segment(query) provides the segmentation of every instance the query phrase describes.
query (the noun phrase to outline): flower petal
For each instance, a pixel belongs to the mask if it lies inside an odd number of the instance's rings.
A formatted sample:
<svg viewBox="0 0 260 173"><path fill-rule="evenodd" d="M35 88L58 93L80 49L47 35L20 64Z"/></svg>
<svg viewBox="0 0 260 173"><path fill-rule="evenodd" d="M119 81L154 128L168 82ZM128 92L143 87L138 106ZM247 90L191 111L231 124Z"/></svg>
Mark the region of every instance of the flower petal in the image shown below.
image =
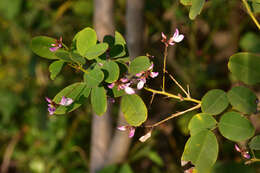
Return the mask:
<svg viewBox="0 0 260 173"><path fill-rule="evenodd" d="M157 72L151 72L150 75L150 77L154 78L158 76L160 74Z"/></svg>
<svg viewBox="0 0 260 173"><path fill-rule="evenodd" d="M242 155L244 158L249 159L251 158L250 154L247 152L243 152Z"/></svg>
<svg viewBox="0 0 260 173"><path fill-rule="evenodd" d="M141 77L142 76L144 72L139 72L141 73L138 73L134 76L138 77Z"/></svg>
<svg viewBox="0 0 260 173"><path fill-rule="evenodd" d="M59 104L64 106L68 106L72 104L73 103L73 99L69 98L67 98L64 96L63 96Z"/></svg>
<svg viewBox="0 0 260 173"><path fill-rule="evenodd" d="M50 115L53 115L56 109L55 107L48 107L48 111Z"/></svg>
<svg viewBox="0 0 260 173"><path fill-rule="evenodd" d="M175 32L173 36L173 38L175 38L179 36L179 30L176 28Z"/></svg>
<svg viewBox="0 0 260 173"><path fill-rule="evenodd" d="M52 47L48 49L52 52L58 51L56 50L60 48L58 47Z"/></svg>
<svg viewBox="0 0 260 173"><path fill-rule="evenodd" d="M241 152L241 151L237 144L235 144L235 149L237 152Z"/></svg>
<svg viewBox="0 0 260 173"><path fill-rule="evenodd" d="M174 38L174 41L178 43L182 41L184 39L184 35L180 34L182 35L177 36L179 37Z"/></svg>
<svg viewBox="0 0 260 173"><path fill-rule="evenodd" d="M126 131L127 130L127 126L118 126L117 129L121 131Z"/></svg>
<svg viewBox="0 0 260 173"><path fill-rule="evenodd" d="M120 81L124 83L128 82L128 78L121 78Z"/></svg>
<svg viewBox="0 0 260 173"><path fill-rule="evenodd" d="M167 38L166 36L162 31L161 35L164 40L168 39Z"/></svg>
<svg viewBox="0 0 260 173"><path fill-rule="evenodd" d="M108 88L112 89L115 85L115 83L112 83L108 85Z"/></svg>
<svg viewBox="0 0 260 173"><path fill-rule="evenodd" d="M153 131L150 131L143 136L139 138L139 141L144 142L151 137L151 132Z"/></svg>
<svg viewBox="0 0 260 173"><path fill-rule="evenodd" d="M152 70L154 66L153 62L150 67L149 66L148 70Z"/></svg>
<svg viewBox="0 0 260 173"><path fill-rule="evenodd" d="M130 128L129 131L129 136L128 134L129 138L132 138L134 136L135 132L135 128L133 127L128 127Z"/></svg>
<svg viewBox="0 0 260 173"><path fill-rule="evenodd" d="M124 90L125 90L126 93L132 95L130 94L135 94L135 92L133 88L126 86Z"/></svg>
<svg viewBox="0 0 260 173"><path fill-rule="evenodd" d="M52 103L52 100L50 98L46 97L45 98L48 103Z"/></svg>
<svg viewBox="0 0 260 173"><path fill-rule="evenodd" d="M145 83L145 81L144 80L140 80L137 85L137 89L139 90L142 89Z"/></svg>

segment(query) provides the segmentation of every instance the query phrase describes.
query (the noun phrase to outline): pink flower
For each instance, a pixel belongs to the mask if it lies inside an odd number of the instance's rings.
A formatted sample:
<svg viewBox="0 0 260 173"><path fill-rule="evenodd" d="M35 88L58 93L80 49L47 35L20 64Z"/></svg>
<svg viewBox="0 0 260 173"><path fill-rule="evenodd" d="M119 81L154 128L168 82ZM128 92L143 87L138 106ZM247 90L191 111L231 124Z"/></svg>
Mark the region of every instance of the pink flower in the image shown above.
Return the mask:
<svg viewBox="0 0 260 173"><path fill-rule="evenodd" d="M50 45L54 47L50 47L49 49L51 52L55 52L56 51L60 48L62 48L62 37L60 37L59 40L57 39L54 41L56 42Z"/></svg>
<svg viewBox="0 0 260 173"><path fill-rule="evenodd" d="M175 32L171 38L167 41L167 38L163 32L161 33L162 37L162 40L161 40L166 46L171 45L175 45L173 44L181 42L184 38L184 35L183 34L179 34L179 30L176 28Z"/></svg>
<svg viewBox="0 0 260 173"><path fill-rule="evenodd" d="M46 97L45 98L48 103L49 103L48 106L48 111L50 115L53 115L56 109L55 104L50 98Z"/></svg>
<svg viewBox="0 0 260 173"><path fill-rule="evenodd" d="M135 76L139 78L137 80L139 81L137 85L137 89L139 90L143 88L145 83L146 83L146 79L149 77L153 78L157 77L159 73L158 72L154 72L152 71L154 66L153 63L147 70L136 74Z"/></svg>
<svg viewBox="0 0 260 173"><path fill-rule="evenodd" d="M241 153L242 156L247 159L250 159L251 157L248 151L241 149L239 147L236 143L235 146L234 146L236 151Z"/></svg>
<svg viewBox="0 0 260 173"><path fill-rule="evenodd" d="M64 96L63 96L59 104L64 106L68 106L72 104L73 103L73 99L69 98L67 98Z"/></svg>
<svg viewBox="0 0 260 173"><path fill-rule="evenodd" d="M123 131L128 131L129 134L128 135L129 138L132 138L134 136L135 132L135 127L130 126L126 125L128 126L121 126L117 127L118 130Z"/></svg>
<svg viewBox="0 0 260 173"><path fill-rule="evenodd" d="M115 85L117 85L117 89L119 90L123 90L128 94L135 94L135 93L134 89L130 87L131 83L128 78L122 78L117 81L108 85L108 88L112 89Z"/></svg>

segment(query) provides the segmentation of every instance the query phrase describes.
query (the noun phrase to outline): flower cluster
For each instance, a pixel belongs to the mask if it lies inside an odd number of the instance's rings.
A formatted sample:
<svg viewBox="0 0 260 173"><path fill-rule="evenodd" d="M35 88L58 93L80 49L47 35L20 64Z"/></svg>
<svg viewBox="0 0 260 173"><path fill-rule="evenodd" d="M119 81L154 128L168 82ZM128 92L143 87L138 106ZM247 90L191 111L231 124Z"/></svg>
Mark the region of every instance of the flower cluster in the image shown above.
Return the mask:
<svg viewBox="0 0 260 173"><path fill-rule="evenodd" d="M49 48L50 51L53 52L57 51L59 48L62 48L62 37L60 37L58 41L58 39L56 39L54 44L51 44L52 47Z"/></svg>
<svg viewBox="0 0 260 173"><path fill-rule="evenodd" d="M112 89L112 87L113 89L115 85L117 85L117 89L119 90L123 90L128 94L135 94L135 93L134 89L130 87L130 86L132 82L128 80L130 79L127 78L122 78L117 81L108 85L108 88Z"/></svg>
<svg viewBox="0 0 260 173"><path fill-rule="evenodd" d="M139 90L143 88L144 84L146 83L146 79L149 77L153 78L157 77L159 73L158 72L154 72L152 71L154 66L153 64L147 69L149 70L145 71L135 74L137 75L135 76L139 78L137 80L139 81L137 85L137 89L139 89Z"/></svg>
<svg viewBox="0 0 260 173"><path fill-rule="evenodd" d="M179 34L179 30L177 29L176 28L175 32L172 37L171 36L169 40L168 41L166 36L162 31L161 36L162 34L162 38L161 42L163 42L166 46L167 47L170 45L175 45L173 44L181 42L184 38L184 35L183 34Z"/></svg>
<svg viewBox="0 0 260 173"><path fill-rule="evenodd" d="M57 104L53 102L50 98L46 97L45 98L48 103L48 111L50 115L53 115L56 109ZM64 96L63 96L59 104L57 105L67 106L71 105L73 103L73 99L69 98L67 98Z"/></svg>

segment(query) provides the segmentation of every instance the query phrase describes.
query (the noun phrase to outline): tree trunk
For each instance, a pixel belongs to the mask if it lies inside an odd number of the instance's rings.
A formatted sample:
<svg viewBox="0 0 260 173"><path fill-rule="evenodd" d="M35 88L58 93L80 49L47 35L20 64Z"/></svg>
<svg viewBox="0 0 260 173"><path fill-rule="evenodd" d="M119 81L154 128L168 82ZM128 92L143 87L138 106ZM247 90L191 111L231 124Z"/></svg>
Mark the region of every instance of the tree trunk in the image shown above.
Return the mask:
<svg viewBox="0 0 260 173"><path fill-rule="evenodd" d="M92 124L91 145L90 168L90 173L96 173L96 172L104 167L106 155L109 145L111 137L111 123L110 116L111 104L108 104L107 111L104 115L100 117L94 114L93 113ZM95 0L94 3L94 27L97 33L97 34L99 41L103 41L102 40L105 35L113 35L114 33L114 18L113 11L114 1L112 0Z"/></svg>

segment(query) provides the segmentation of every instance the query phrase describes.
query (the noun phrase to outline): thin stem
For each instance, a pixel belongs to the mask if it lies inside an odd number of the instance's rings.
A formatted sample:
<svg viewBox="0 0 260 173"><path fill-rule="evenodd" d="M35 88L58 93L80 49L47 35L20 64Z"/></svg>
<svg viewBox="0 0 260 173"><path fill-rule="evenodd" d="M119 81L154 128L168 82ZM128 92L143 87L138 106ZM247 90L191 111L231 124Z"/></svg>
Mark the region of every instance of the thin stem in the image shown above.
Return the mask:
<svg viewBox="0 0 260 173"><path fill-rule="evenodd" d="M246 1L247 0L242 0L243 3L248 13L260 31L260 25L255 17L248 4Z"/></svg>
<svg viewBox="0 0 260 173"><path fill-rule="evenodd" d="M189 99L190 97L190 96L186 91L178 82L173 76L166 71L170 77L175 83L185 94Z"/></svg>
<svg viewBox="0 0 260 173"><path fill-rule="evenodd" d="M164 95L170 98L172 98L185 101L189 101L194 102L199 104L202 102L199 100L187 97L183 97L176 95L168 93L164 91L160 91L148 88L145 87L144 89L153 93L158 94Z"/></svg>
<svg viewBox="0 0 260 173"><path fill-rule="evenodd" d="M163 86L162 90L165 91L165 79L166 65L167 51L168 46L169 45L165 44L164 55L164 60L163 73Z"/></svg>
<svg viewBox="0 0 260 173"><path fill-rule="evenodd" d="M88 73L87 69L86 71L82 66L76 66L72 64L69 64L69 66L77 70L80 70L85 73Z"/></svg>
<svg viewBox="0 0 260 173"><path fill-rule="evenodd" d="M184 111L173 114L166 118L152 125L148 125L144 127L148 128L152 128L157 126L171 119L179 116L186 113L200 108L201 106L201 104L199 104L191 108Z"/></svg>

